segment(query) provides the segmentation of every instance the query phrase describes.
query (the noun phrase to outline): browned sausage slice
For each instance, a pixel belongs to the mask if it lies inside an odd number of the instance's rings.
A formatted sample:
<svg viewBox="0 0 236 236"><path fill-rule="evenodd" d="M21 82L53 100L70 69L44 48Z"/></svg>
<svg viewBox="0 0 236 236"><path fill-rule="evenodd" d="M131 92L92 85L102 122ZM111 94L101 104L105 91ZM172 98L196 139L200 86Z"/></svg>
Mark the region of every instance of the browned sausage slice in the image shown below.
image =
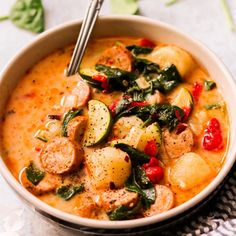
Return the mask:
<svg viewBox="0 0 236 236"><path fill-rule="evenodd" d="M84 116L78 116L74 118L69 122L69 123L67 127L67 131L69 139L73 141L78 141L79 143L82 139L86 128L87 120L88 119Z"/></svg>
<svg viewBox="0 0 236 236"><path fill-rule="evenodd" d="M181 156L186 153L191 151L194 144L194 139L193 134L190 128L188 126L186 129L179 134L176 134L176 131L170 132L166 128L163 132L163 136L164 146L167 154L169 158L177 158Z"/></svg>
<svg viewBox="0 0 236 236"><path fill-rule="evenodd" d="M62 174L70 172L76 169L79 165L83 159L84 155L83 151L79 144L76 143L64 137L59 137L61 138L55 138L51 141L46 144L46 148L42 151L40 158L41 158L42 167L48 172L54 174Z"/></svg>
<svg viewBox="0 0 236 236"><path fill-rule="evenodd" d="M132 56L130 52L122 45L116 45L104 51L102 55L100 57L97 63L98 64L100 64L108 66L115 68L118 68L130 72L132 69Z"/></svg>
<svg viewBox="0 0 236 236"><path fill-rule="evenodd" d="M41 195L46 194L53 191L58 187L61 182L60 176L54 175L47 173L43 179L36 185L34 185L27 179L25 171L24 171L20 177L20 181L23 186L29 191L35 195Z"/></svg>
<svg viewBox="0 0 236 236"><path fill-rule="evenodd" d="M75 214L76 214L82 217L87 218L95 218L96 215L98 211L99 210L97 206L93 200L92 198L88 197L84 197L83 200L82 205L81 203L79 207L75 207Z"/></svg>
<svg viewBox="0 0 236 236"><path fill-rule="evenodd" d="M146 216L150 216L161 213L167 211L173 207L174 205L174 195L170 188L167 187L163 185L157 185L155 186L156 192L156 198L155 203L151 205L151 207L144 212L145 217Z"/></svg>
<svg viewBox="0 0 236 236"><path fill-rule="evenodd" d="M114 210L116 208L123 205L124 206L133 207L138 201L139 200L138 195L137 193L126 191L123 187L122 189L105 191L101 196L101 202L102 208L106 211Z"/></svg>

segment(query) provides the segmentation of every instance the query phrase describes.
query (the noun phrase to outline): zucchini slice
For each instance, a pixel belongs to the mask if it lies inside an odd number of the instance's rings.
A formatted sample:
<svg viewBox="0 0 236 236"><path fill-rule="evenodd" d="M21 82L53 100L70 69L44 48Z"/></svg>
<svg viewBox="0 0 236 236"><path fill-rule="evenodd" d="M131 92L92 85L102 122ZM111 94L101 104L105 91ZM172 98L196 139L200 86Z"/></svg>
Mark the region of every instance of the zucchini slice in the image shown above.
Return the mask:
<svg viewBox="0 0 236 236"><path fill-rule="evenodd" d="M184 108L192 108L193 106L193 99L191 93L187 90L189 89L183 88L181 88L178 92L177 96L174 99L172 105L175 105L183 109Z"/></svg>
<svg viewBox="0 0 236 236"><path fill-rule="evenodd" d="M110 112L108 108L103 102L96 100L90 100L88 104L88 109L89 109L88 113L89 117L88 124L87 128L85 132L84 142L84 146L92 146L96 144L97 144L105 139L109 133L111 126L112 122L112 118Z"/></svg>
<svg viewBox="0 0 236 236"><path fill-rule="evenodd" d="M161 147L162 139L162 134L161 129L158 123L157 122L148 126L145 130L141 137L138 145L137 148L140 151L144 151L145 147L149 141L154 140L155 140L159 147L160 145Z"/></svg>
<svg viewBox="0 0 236 236"><path fill-rule="evenodd" d="M123 143L128 145L134 148L137 148L138 143L144 132L144 130L138 127L135 127L135 126L131 128L130 131L126 137L122 139L117 139L110 142L111 146L114 146L119 143Z"/></svg>

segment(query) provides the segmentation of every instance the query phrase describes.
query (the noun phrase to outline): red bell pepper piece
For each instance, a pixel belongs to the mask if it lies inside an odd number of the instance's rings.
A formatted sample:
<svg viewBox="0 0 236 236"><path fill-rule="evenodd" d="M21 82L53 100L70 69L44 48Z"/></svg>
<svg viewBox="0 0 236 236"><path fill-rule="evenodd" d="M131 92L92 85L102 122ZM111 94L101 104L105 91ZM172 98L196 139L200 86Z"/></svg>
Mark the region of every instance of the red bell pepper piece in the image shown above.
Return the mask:
<svg viewBox="0 0 236 236"><path fill-rule="evenodd" d="M189 117L192 110L192 108L190 107L183 107L182 109L184 112L184 117L182 119L184 122L188 120Z"/></svg>
<svg viewBox="0 0 236 236"><path fill-rule="evenodd" d="M201 93L203 89L203 85L201 83L197 82L195 82L193 86L192 93L193 97L196 102L199 100Z"/></svg>
<svg viewBox="0 0 236 236"><path fill-rule="evenodd" d="M145 154L148 154L146 155L154 157L156 156L158 152L158 148L157 144L155 140L150 140L152 141L148 141L144 149Z"/></svg>
<svg viewBox="0 0 236 236"><path fill-rule="evenodd" d="M102 82L107 82L107 76L106 76L99 74L95 74L97 75L93 75L92 78L93 80L98 81L104 83Z"/></svg>
<svg viewBox="0 0 236 236"><path fill-rule="evenodd" d="M119 102L119 100L114 100L109 106L110 111L114 114L116 113L116 109L117 105Z"/></svg>
<svg viewBox="0 0 236 236"><path fill-rule="evenodd" d="M142 101L144 102L131 102L130 107L129 105L130 109L132 107L138 107L136 106L140 107L145 106L149 103L146 101Z"/></svg>
<svg viewBox="0 0 236 236"><path fill-rule="evenodd" d="M140 40L139 45L143 47L146 47L153 48L157 45L151 41L147 39L144 38Z"/></svg>
<svg viewBox="0 0 236 236"><path fill-rule="evenodd" d="M207 150L218 150L222 148L223 146L222 144L223 140L220 125L219 121L215 118L213 118L208 122L207 127L205 130L203 139L202 144L204 149Z"/></svg>
<svg viewBox="0 0 236 236"><path fill-rule="evenodd" d="M151 157L149 162L144 164L143 163L143 168L146 169L149 167L158 166L159 164L159 162L157 158L155 157Z"/></svg>
<svg viewBox="0 0 236 236"><path fill-rule="evenodd" d="M163 178L164 176L164 172L162 167L158 166L152 166L148 167L146 170L145 168L146 174L147 176L152 183L155 184L159 183Z"/></svg>

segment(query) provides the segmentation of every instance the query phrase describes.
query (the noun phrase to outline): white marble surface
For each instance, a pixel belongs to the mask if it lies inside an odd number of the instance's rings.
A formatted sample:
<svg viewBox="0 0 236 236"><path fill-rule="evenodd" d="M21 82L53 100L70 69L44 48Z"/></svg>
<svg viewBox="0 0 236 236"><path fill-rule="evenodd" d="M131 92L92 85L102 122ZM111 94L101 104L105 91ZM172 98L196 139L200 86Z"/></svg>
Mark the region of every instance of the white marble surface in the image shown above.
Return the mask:
<svg viewBox="0 0 236 236"><path fill-rule="evenodd" d="M172 24L190 35L198 39L204 43L222 59L233 75L236 79L236 33L232 33L228 28L220 5L219 0L179 0L179 3L169 7L164 6L165 0L139 0L140 10L140 14L145 16ZM72 235L74 234L66 230L59 229L43 221L35 214L27 210L0 176L0 236L10 236L29 235L40 236L45 234L53 236L56 235ZM45 8L46 20L46 30L59 24L73 19L82 18L89 0L43 0ZM0 22L0 71L6 65L9 59L13 57L16 53L28 43L38 36L29 32L16 28L10 21L5 22ZM10 7L15 0L0 0L0 15L6 15ZM109 7L109 1L105 0L102 10L103 15L111 14ZM236 21L236 1L229 0L234 17Z"/></svg>

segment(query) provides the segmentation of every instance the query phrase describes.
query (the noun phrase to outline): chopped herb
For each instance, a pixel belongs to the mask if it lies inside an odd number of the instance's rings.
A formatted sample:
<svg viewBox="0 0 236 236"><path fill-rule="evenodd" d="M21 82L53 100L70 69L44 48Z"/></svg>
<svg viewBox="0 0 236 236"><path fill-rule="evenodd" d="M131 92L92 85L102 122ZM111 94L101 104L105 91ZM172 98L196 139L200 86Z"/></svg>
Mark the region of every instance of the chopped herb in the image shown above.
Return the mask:
<svg viewBox="0 0 236 236"><path fill-rule="evenodd" d="M138 11L138 0L110 0L111 9L113 13L118 14L136 14Z"/></svg>
<svg viewBox="0 0 236 236"><path fill-rule="evenodd" d="M205 105L205 109L207 110L211 110L218 109L222 107L222 104L220 103L215 103L213 104Z"/></svg>
<svg viewBox="0 0 236 236"><path fill-rule="evenodd" d="M45 142L49 142L47 141L49 140L41 136L37 136L35 137L41 141Z"/></svg>
<svg viewBox="0 0 236 236"><path fill-rule="evenodd" d="M214 81L206 80L204 82L204 87L205 91L209 91L216 87L216 83Z"/></svg>
<svg viewBox="0 0 236 236"><path fill-rule="evenodd" d="M84 184L79 185L81 186L65 185L60 187L56 190L56 194L61 198L67 201L68 200L72 198L75 194L78 194L84 192L85 188L84 189Z"/></svg>
<svg viewBox="0 0 236 236"><path fill-rule="evenodd" d="M135 216L140 210L142 206L142 205L141 201L139 201L136 206L132 207L132 208L125 206L120 206L114 210L108 213L108 215L109 219L113 221L116 220L124 220L129 219Z"/></svg>
<svg viewBox="0 0 236 236"><path fill-rule="evenodd" d="M17 26L24 29L28 30L32 32L39 33L44 31L44 11L43 6L41 0L17 0L13 6L12 7L9 16L5 16L0 18L0 22L1 21L9 19Z"/></svg>
<svg viewBox="0 0 236 236"><path fill-rule="evenodd" d="M120 143L116 144L115 143L115 147L120 149L128 154L131 159L132 163L139 164L141 164L149 162L150 158L149 156L142 152L126 144Z"/></svg>
<svg viewBox="0 0 236 236"><path fill-rule="evenodd" d="M39 169L38 169L33 162L30 162L29 166L26 169L26 176L29 181L34 185L36 185L44 178L45 174L46 173Z"/></svg>
<svg viewBox="0 0 236 236"><path fill-rule="evenodd" d="M71 120L79 115L81 115L79 114L83 111L80 109L74 110L73 109L69 110L65 115L62 123L62 136L67 137L67 128L68 124Z"/></svg>
<svg viewBox="0 0 236 236"><path fill-rule="evenodd" d="M34 137L44 142L48 142L48 140L46 136L47 136L46 133L46 131L44 130L39 129L36 133Z"/></svg>
<svg viewBox="0 0 236 236"><path fill-rule="evenodd" d="M61 118L61 116L59 115L50 115L49 113L48 117L49 119L56 120L60 120Z"/></svg>
<svg viewBox="0 0 236 236"><path fill-rule="evenodd" d="M152 52L153 50L153 48L148 47L144 47L136 45L133 45L125 47L130 51L131 51L131 52L134 56L138 56L140 54L148 54Z"/></svg>

